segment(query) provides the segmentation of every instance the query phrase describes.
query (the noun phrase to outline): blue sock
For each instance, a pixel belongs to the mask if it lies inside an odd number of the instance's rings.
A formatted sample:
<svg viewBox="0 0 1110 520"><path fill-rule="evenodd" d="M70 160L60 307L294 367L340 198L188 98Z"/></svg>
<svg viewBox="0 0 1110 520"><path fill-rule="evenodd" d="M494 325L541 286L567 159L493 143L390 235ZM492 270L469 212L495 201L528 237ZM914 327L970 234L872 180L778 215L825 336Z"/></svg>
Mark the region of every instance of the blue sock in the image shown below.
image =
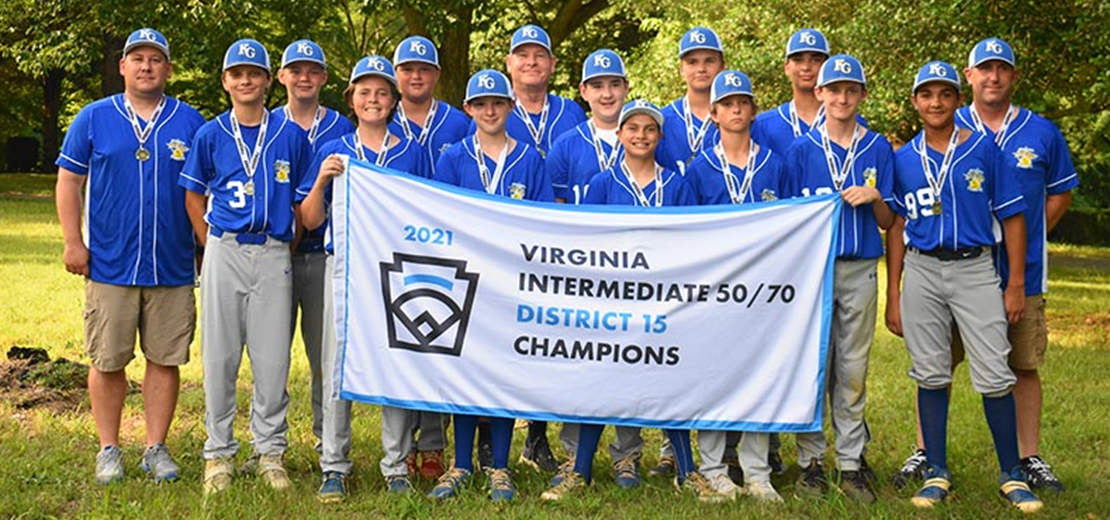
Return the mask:
<svg viewBox="0 0 1110 520"><path fill-rule="evenodd" d="M919 419L926 451L927 463L938 471L947 471L947 461L946 442L949 401L948 388L930 389L918 387L918 399Z"/></svg>
<svg viewBox="0 0 1110 520"><path fill-rule="evenodd" d="M1008 475L1013 468L1020 463L1016 427L1016 407L1012 392L1003 396L994 398L985 396L982 397L986 419L992 434L1001 472Z"/></svg>
<svg viewBox="0 0 1110 520"><path fill-rule="evenodd" d="M473 453L475 434L478 422L478 417L473 415L454 414L454 423L455 455L454 466L461 469L465 469L472 472L474 471L473 462Z"/></svg>
<svg viewBox="0 0 1110 520"><path fill-rule="evenodd" d="M593 461L604 427L603 425L593 424L581 424L580 427L574 467L574 471L582 475L587 483L592 481L592 469Z"/></svg>
<svg viewBox="0 0 1110 520"><path fill-rule="evenodd" d="M490 424L491 442L493 453L493 467L498 469L507 468L515 420L510 418L498 418L490 417Z"/></svg>
<svg viewBox="0 0 1110 520"><path fill-rule="evenodd" d="M689 430L669 429L664 430L672 445L676 458L677 474L677 478L680 484L685 480L686 475L696 470L693 459Z"/></svg>

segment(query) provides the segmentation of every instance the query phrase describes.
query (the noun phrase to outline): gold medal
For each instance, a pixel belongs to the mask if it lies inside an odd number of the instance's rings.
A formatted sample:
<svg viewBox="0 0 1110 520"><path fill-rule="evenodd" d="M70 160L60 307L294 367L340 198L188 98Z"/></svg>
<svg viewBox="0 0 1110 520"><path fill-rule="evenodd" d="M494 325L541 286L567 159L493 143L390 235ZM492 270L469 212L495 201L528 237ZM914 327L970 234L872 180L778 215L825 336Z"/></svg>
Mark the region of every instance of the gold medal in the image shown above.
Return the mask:
<svg viewBox="0 0 1110 520"><path fill-rule="evenodd" d="M938 201L933 203L931 210L934 215L940 215L942 211L942 206L941 202Z"/></svg>
<svg viewBox="0 0 1110 520"><path fill-rule="evenodd" d="M255 186L252 180L244 184L244 194L253 196L255 193Z"/></svg>
<svg viewBox="0 0 1110 520"><path fill-rule="evenodd" d="M141 147L136 150L135 154L135 158L141 162L147 161L150 157L150 153L145 147Z"/></svg>

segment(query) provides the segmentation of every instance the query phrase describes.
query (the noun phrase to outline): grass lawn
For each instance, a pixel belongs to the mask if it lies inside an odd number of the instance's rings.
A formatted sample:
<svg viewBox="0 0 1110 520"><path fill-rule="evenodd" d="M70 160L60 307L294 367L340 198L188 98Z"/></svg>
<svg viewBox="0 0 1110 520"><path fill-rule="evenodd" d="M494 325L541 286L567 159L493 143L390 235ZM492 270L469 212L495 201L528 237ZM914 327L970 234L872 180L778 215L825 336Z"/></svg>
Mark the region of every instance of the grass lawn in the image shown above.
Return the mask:
<svg viewBox="0 0 1110 520"><path fill-rule="evenodd" d="M0 399L0 518L485 518L493 516L523 518L1001 518L1021 516L996 497L997 464L979 398L971 388L965 363L958 371L949 426L949 457L957 488L957 500L932 512L915 510L908 501L913 490L895 490L887 481L913 446L913 385L906 374L910 363L903 343L880 324L871 355L868 419L873 437L867 458L883 480L877 505L857 505L834 493L820 502L789 499L797 467L773 481L787 503L766 508L746 499L730 504L702 504L675 493L666 479L645 478L643 489L627 492L615 489L606 450L598 452L595 486L581 498L551 505L538 500L548 478L513 463L520 500L503 507L487 502L480 485L457 501L438 505L420 495L405 498L387 497L379 470L379 415L375 407L357 405L354 414L354 471L349 499L342 505L321 505L314 499L319 477L310 417L308 370L299 338L293 348L288 466L296 487L278 494L252 478L236 479L231 490L205 501L201 492L204 403L198 345L193 344L193 361L182 370L183 386L176 419L168 442L184 472L180 482L160 486L144 480L138 467L144 435L140 395L129 395L124 413L122 433L128 477L121 483L103 488L92 481L94 455L98 448L87 397L60 409L19 409ZM1046 392L1042 451L1069 489L1064 495L1042 497L1047 504L1041 518L1110 519L1110 315L1110 249L1055 245L1050 248L1049 354L1042 376ZM52 199L53 175L0 175L0 278L6 293L0 304L0 346L5 351L13 345L45 347L51 355L84 362L82 318L83 282L65 272L61 260L62 244ZM248 454L249 372L244 365L236 424L242 462ZM643 473L656 462L660 432L648 429ZM783 456L794 460L793 438L784 435ZM142 380L141 360L128 367L131 379ZM523 434L518 432L512 460L519 455ZM557 428L550 429L552 445L557 445ZM432 484L417 482L422 491Z"/></svg>

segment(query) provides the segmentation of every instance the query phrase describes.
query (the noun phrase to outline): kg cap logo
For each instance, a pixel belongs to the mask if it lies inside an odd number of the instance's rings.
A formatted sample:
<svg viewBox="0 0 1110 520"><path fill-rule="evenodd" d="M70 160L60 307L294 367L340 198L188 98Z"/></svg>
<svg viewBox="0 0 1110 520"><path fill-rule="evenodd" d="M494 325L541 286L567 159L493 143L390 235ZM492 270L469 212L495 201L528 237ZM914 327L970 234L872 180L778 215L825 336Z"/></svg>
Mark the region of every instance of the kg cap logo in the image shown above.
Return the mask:
<svg viewBox="0 0 1110 520"><path fill-rule="evenodd" d="M144 40L149 41L156 41L156 37L151 29L140 29L138 37Z"/></svg>
<svg viewBox="0 0 1110 520"><path fill-rule="evenodd" d="M409 48L411 52L414 52L421 56L426 55L427 49L423 43L418 40L413 39L410 43Z"/></svg>
<svg viewBox="0 0 1110 520"><path fill-rule="evenodd" d="M1001 54L1003 51L1002 45L996 40L988 40L984 45L985 49L989 52L996 54Z"/></svg>
<svg viewBox="0 0 1110 520"><path fill-rule="evenodd" d="M695 43L702 44L706 42L706 36L702 32L698 31L692 31L689 36L689 41Z"/></svg>
<svg viewBox="0 0 1110 520"><path fill-rule="evenodd" d="M931 76L942 77L947 77L947 69L942 64L938 63L931 63L929 69L929 73Z"/></svg>
<svg viewBox="0 0 1110 520"><path fill-rule="evenodd" d="M313 56L314 52L311 45L307 42L301 42L297 44L297 53L304 56Z"/></svg>
<svg viewBox="0 0 1110 520"><path fill-rule="evenodd" d="M382 62L378 57L374 56L375 57L370 57L367 61L367 67L374 70L379 71L379 72L384 70L384 66Z"/></svg>
<svg viewBox="0 0 1110 520"><path fill-rule="evenodd" d="M594 54L594 65L600 67L604 69L608 69L611 65L611 61L608 56L600 53Z"/></svg>
<svg viewBox="0 0 1110 520"><path fill-rule="evenodd" d="M816 45L817 41L815 36L809 31L806 31L801 33L798 37L799 41L807 45Z"/></svg>
<svg viewBox="0 0 1110 520"><path fill-rule="evenodd" d="M495 81L490 75L484 74L477 78L477 82L480 87L486 90L490 90L494 89L495 85Z"/></svg>
<svg viewBox="0 0 1110 520"><path fill-rule="evenodd" d="M521 33L524 37L533 39L538 37L539 34L535 27L530 25L527 25L521 28Z"/></svg>
<svg viewBox="0 0 1110 520"><path fill-rule="evenodd" d="M724 81L726 85L734 87L744 87L743 81L740 77L732 73L728 73L724 78Z"/></svg>
<svg viewBox="0 0 1110 520"><path fill-rule="evenodd" d="M834 70L846 74L850 74L852 71L852 67L850 63L846 60L842 59L837 59L834 64Z"/></svg>
<svg viewBox="0 0 1110 520"><path fill-rule="evenodd" d="M254 58L256 54L254 47L249 43L240 43L238 47L238 55L243 56L250 58Z"/></svg>
<svg viewBox="0 0 1110 520"><path fill-rule="evenodd" d="M393 348L418 352L461 356L479 278L479 274L466 271L467 261L398 253L394 253L393 263L384 262L380 264L389 346Z"/></svg>

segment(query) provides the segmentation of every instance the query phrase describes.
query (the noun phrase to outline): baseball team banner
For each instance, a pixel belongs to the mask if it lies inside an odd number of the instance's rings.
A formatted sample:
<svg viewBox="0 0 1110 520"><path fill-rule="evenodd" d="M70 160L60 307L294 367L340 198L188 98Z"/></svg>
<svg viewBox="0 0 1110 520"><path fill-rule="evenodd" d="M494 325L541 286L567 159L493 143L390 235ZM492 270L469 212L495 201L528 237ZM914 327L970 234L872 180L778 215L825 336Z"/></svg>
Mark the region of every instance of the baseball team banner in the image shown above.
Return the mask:
<svg viewBox="0 0 1110 520"><path fill-rule="evenodd" d="M353 160L334 184L333 228L336 254L335 294L341 397L357 401L423 410L557 421L754 431L813 431L819 429L832 296L833 252L841 203L836 195L755 205L667 208L575 206L527 203L424 181Z"/></svg>

